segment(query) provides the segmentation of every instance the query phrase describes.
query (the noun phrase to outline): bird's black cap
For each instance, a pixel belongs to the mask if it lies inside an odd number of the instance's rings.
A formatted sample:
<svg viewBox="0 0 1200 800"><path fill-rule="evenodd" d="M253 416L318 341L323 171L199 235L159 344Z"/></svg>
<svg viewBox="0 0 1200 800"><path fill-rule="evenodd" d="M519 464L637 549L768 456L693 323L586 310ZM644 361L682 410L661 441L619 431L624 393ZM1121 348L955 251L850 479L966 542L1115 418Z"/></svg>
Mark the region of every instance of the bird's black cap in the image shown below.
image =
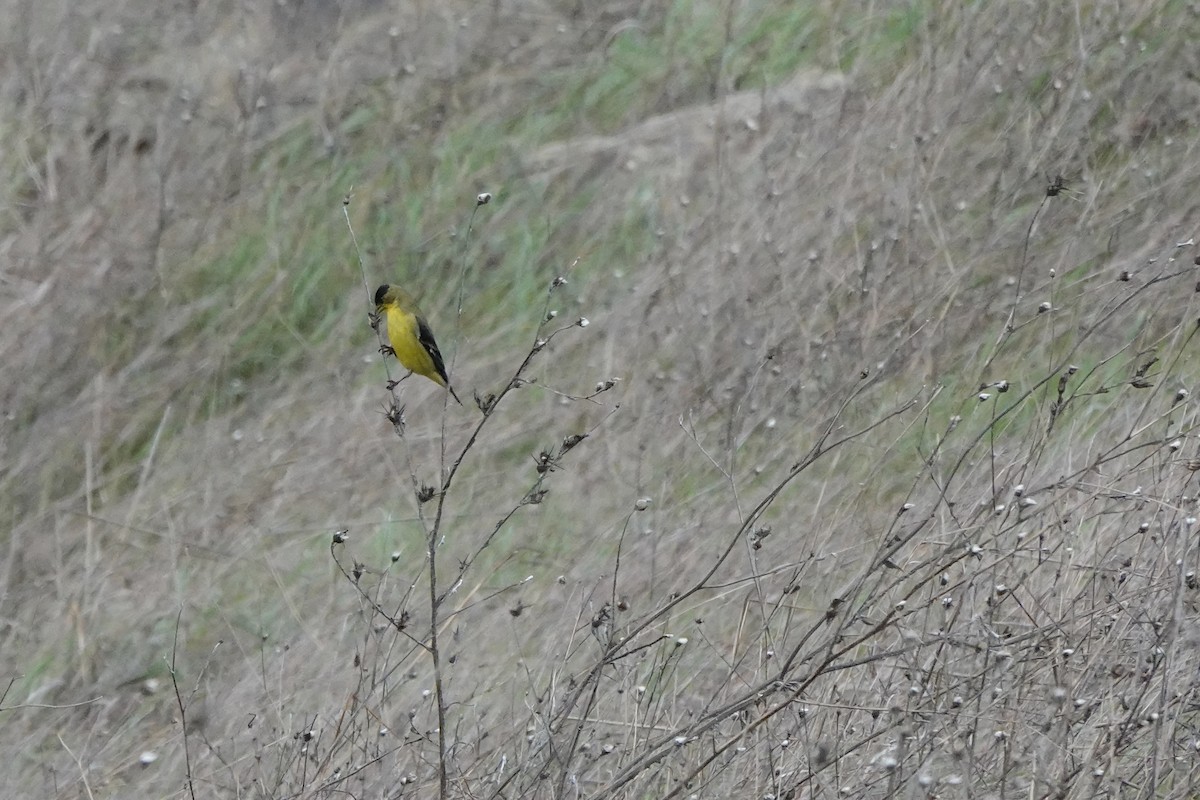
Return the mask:
<svg viewBox="0 0 1200 800"><path fill-rule="evenodd" d="M382 284L377 290L374 297L374 301L377 306L382 304L385 296L390 288L390 284Z"/></svg>

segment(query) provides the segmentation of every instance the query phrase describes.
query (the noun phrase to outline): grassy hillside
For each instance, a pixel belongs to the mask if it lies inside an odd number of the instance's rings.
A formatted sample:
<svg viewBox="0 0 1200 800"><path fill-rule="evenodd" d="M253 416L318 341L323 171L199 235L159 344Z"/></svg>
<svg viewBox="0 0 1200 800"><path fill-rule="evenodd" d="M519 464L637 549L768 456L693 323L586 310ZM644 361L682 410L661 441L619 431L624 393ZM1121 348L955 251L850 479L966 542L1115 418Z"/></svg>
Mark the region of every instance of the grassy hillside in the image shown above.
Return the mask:
<svg viewBox="0 0 1200 800"><path fill-rule="evenodd" d="M67 3L0 3L0 347L6 380L0 390L0 751L0 797L1074 797L1197 794L1197 443L1197 62L1192 5L909 2L511 2ZM380 358L368 298L384 280L409 287L431 319L465 410L437 388Z"/></svg>

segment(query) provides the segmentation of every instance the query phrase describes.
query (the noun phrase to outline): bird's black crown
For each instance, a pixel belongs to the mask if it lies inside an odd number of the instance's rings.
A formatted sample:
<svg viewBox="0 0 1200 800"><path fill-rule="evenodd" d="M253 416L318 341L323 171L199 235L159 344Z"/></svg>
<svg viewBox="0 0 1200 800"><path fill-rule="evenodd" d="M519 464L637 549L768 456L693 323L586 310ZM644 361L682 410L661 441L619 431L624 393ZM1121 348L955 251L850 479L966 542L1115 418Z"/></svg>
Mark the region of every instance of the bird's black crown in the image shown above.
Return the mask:
<svg viewBox="0 0 1200 800"><path fill-rule="evenodd" d="M377 290L374 297L374 301L377 306L382 304L386 294L391 286L387 284L382 284Z"/></svg>

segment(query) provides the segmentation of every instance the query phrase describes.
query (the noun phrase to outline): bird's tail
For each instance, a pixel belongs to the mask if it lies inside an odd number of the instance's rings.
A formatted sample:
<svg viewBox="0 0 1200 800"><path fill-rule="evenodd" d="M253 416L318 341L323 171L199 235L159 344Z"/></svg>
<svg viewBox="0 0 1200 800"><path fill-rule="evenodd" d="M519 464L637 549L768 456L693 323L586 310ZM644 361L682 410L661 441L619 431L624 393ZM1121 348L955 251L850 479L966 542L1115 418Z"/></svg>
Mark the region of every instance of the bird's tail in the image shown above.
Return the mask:
<svg viewBox="0 0 1200 800"><path fill-rule="evenodd" d="M461 400L457 395L454 389L451 384L447 380L446 387L451 395L456 401L461 406L465 407Z"/></svg>

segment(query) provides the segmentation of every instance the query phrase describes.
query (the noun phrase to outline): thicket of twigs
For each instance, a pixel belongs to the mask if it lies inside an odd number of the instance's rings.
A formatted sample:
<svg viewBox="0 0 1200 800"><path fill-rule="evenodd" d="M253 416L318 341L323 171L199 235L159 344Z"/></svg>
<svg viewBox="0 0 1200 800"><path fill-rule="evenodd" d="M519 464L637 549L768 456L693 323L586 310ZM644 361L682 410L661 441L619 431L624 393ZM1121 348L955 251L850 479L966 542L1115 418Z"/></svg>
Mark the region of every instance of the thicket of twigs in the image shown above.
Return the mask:
<svg viewBox="0 0 1200 800"><path fill-rule="evenodd" d="M129 1L105 10L14 4L4 66L5 320L0 349L10 367L0 485L9 530L0 585L0 787L5 796L354 797L1071 797L1196 794L1197 451L1194 402L1198 280L1195 50L1180 35L1197 13L1177 4L881 4L869 13L836 3L500 4L447 17L422 6L242 9L146 10ZM419 288L466 410L425 382L381 368L363 294L386 279ZM257 54L224 80L214 52Z"/></svg>

